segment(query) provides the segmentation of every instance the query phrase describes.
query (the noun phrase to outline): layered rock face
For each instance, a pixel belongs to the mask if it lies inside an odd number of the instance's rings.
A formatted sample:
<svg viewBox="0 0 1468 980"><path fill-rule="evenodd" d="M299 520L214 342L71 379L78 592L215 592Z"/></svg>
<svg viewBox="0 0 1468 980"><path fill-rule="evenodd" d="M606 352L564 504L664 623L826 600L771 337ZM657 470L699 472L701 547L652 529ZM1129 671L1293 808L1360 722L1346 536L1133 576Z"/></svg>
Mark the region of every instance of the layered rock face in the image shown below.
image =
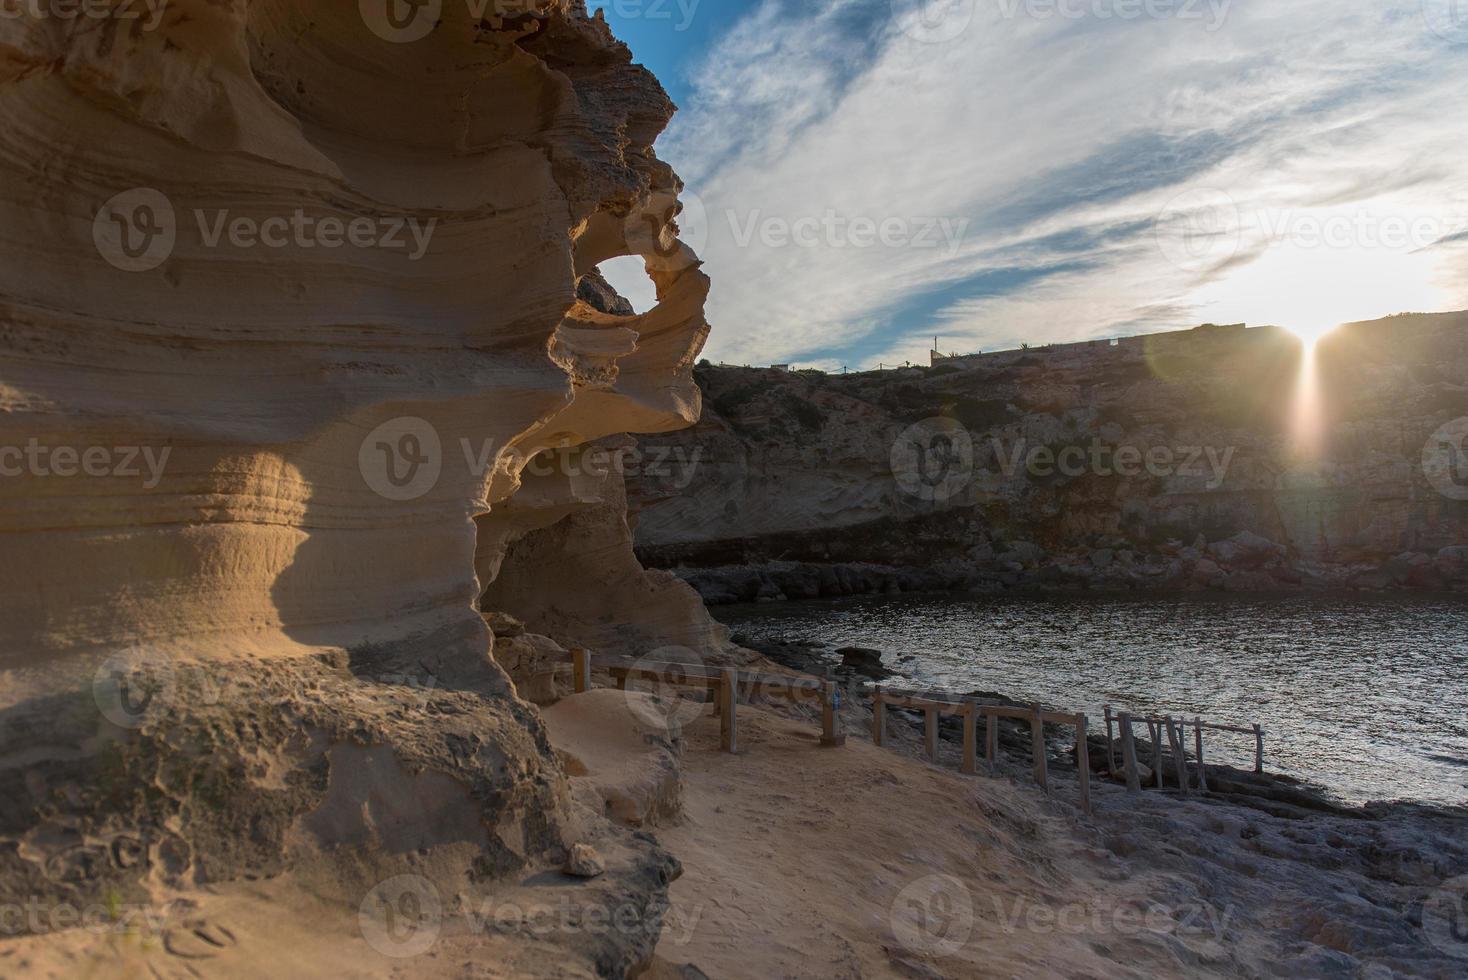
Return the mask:
<svg viewBox="0 0 1468 980"><path fill-rule="evenodd" d="M844 377L702 366L697 373L711 407L697 428L665 438L698 463L692 480L675 492L650 480L632 486L640 553L648 563L678 569L713 602L938 588L1269 589L1309 586L1451 588L1468 583L1468 456L1468 315L1402 316L1344 327L1322 341L1310 365L1297 338L1280 329L1209 326L1174 334L992 354L926 367Z"/></svg>
<svg viewBox="0 0 1468 980"><path fill-rule="evenodd" d="M281 873L351 848L358 881L341 881L344 896L435 844L455 858L429 875L447 890L559 861L579 827L539 720L492 657L492 635L476 606L514 541L550 528L534 547L573 568L582 549L620 577L553 599L554 579L499 586L512 612L548 630L569 622L567 640L722 643L687 589L636 567L615 481L550 472L525 480L530 463L621 432L657 433L692 423L701 403L690 370L708 331L701 312L709 283L676 235L678 179L650 150L674 106L581 0L527 0L489 5L316 4L293 0L174 0L165 6L120 5L107 16L58 17L47 11L0 19L0 350L0 523L7 560L0 572L0 800L0 903L33 895L82 902L110 892L131 900L194 884ZM649 952L669 862L647 841L626 840L607 878L648 910L642 933L584 953L601 973L627 968ZM643 317L578 299L578 281L608 257L643 254L661 302ZM643 630L583 629L613 607L629 622L649 600L659 612Z"/></svg>

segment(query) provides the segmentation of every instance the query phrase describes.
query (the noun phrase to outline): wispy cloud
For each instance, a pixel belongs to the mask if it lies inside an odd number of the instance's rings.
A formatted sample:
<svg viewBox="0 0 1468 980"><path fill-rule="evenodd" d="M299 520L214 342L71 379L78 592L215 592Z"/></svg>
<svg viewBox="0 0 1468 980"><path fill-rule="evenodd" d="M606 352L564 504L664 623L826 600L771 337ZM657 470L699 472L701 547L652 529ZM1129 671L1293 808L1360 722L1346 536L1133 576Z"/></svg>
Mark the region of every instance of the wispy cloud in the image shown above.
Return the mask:
<svg viewBox="0 0 1468 980"><path fill-rule="evenodd" d="M1468 307L1468 274L1462 249L1426 247L1468 230L1468 168L1462 167L1468 108L1460 93L1468 54L1468 24L1457 37L1432 0L1176 0L1174 4L1094 0L845 0L817 5L789 0L764 0L706 55L689 102L660 146L697 194L687 229L714 279L710 357L740 362L867 363L922 359L935 331L955 350L1068 340L1231 320L1357 319L1401 310Z"/></svg>

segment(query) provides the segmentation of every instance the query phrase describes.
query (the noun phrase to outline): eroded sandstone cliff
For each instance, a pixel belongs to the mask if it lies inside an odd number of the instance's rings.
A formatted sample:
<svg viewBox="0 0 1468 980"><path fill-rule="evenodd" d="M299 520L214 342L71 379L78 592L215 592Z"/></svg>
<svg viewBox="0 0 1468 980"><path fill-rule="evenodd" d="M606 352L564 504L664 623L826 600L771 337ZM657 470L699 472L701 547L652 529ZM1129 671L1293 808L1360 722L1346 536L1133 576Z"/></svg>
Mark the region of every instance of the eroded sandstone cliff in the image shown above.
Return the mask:
<svg viewBox="0 0 1468 980"><path fill-rule="evenodd" d="M476 5L315 4L294 0L174 0L165 6L103 5L96 17L27 12L0 20L0 464L0 523L6 559L0 571L0 903L159 903L194 886L311 873L315 893L354 909L375 883L410 871L448 899L560 864L573 842L599 840L609 872L576 901L616 901L639 914L620 932L524 937L520 966L534 974L538 949L568 971L622 975L650 955L673 862L655 846L574 808L539 718L496 662L478 600L489 585L506 611L567 642L722 644L691 591L633 561L616 479L587 482L554 470L525 480L530 461L624 432L657 433L691 424L701 404L690 370L705 337L706 276L676 236L678 179L650 148L675 107L582 0L524 0ZM643 254L661 302L642 317L578 299L578 281L608 257ZM646 625L614 631L600 617L637 624L642 603L657 606Z"/></svg>
<svg viewBox="0 0 1468 980"><path fill-rule="evenodd" d="M704 366L697 371L711 407L697 428L659 439L698 464L681 487L645 478L632 486L640 553L649 564L678 569L714 602L936 588L1269 589L1306 587L1461 588L1468 582L1468 472L1462 457L1468 421L1468 315L1406 316L1345 327L1320 343L1308 386L1301 342L1283 329L1210 326L1175 334L999 353L922 368L843 376Z"/></svg>

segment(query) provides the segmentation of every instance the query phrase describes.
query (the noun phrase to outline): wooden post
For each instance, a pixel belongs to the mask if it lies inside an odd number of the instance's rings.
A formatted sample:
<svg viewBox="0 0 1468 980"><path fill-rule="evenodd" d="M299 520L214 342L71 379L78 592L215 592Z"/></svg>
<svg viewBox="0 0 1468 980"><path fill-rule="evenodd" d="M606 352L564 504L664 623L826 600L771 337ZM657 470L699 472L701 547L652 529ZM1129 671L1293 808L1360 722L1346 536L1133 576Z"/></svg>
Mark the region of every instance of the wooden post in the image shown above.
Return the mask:
<svg viewBox="0 0 1468 980"><path fill-rule="evenodd" d="M1263 764L1264 754L1264 734L1262 728L1258 723L1253 726L1256 739L1256 757L1255 770L1256 774L1263 774L1264 770Z"/></svg>
<svg viewBox="0 0 1468 980"><path fill-rule="evenodd" d="M1208 788L1205 768L1204 753L1203 724L1200 716L1196 716L1194 724L1195 728L1195 747L1197 759L1198 783L1199 792L1208 793Z"/></svg>
<svg viewBox="0 0 1468 980"><path fill-rule="evenodd" d="M1032 707L1031 721L1033 754L1034 760L1034 778L1044 791L1048 793L1048 763L1044 736L1042 708L1036 702Z"/></svg>
<svg viewBox="0 0 1468 980"><path fill-rule="evenodd" d="M1173 754L1173 763L1179 791L1183 795L1188 795L1189 789L1185 755L1185 744L1180 726L1175 727L1174 719L1169 715L1163 720L1166 727L1169 747Z"/></svg>
<svg viewBox="0 0 1468 980"><path fill-rule="evenodd" d="M724 752L737 753L737 714L736 709L738 697L738 671L733 669L724 669L722 673L719 694L721 729L721 746Z"/></svg>
<svg viewBox="0 0 1468 980"><path fill-rule="evenodd" d="M585 693L591 689L591 672L590 655L586 649L579 647L573 647L572 651L573 669L573 689L576 694Z"/></svg>
<svg viewBox="0 0 1468 980"><path fill-rule="evenodd" d="M937 762L938 758L939 724L939 716L937 708L926 708L925 713L925 752L930 761Z"/></svg>
<svg viewBox="0 0 1468 980"><path fill-rule="evenodd" d="M884 742L886 727L885 708L881 686L875 686L873 696L873 728L872 737L874 745L881 747Z"/></svg>
<svg viewBox="0 0 1468 980"><path fill-rule="evenodd" d="M829 680L822 685L822 717L823 729L820 744L824 747L837 747L845 744L845 736L842 729L840 713L840 696L837 684Z"/></svg>
<svg viewBox="0 0 1468 980"><path fill-rule="evenodd" d="M990 711L984 710L986 729L986 761L992 768L997 762L998 736L998 717Z"/></svg>
<svg viewBox="0 0 1468 980"><path fill-rule="evenodd" d="M1088 717L1081 713L1076 719L1077 735L1076 745L1081 805L1083 812L1088 816L1092 815L1092 809L1090 789L1090 769L1088 739Z"/></svg>
<svg viewBox="0 0 1468 980"><path fill-rule="evenodd" d="M1152 760L1154 771L1155 788L1162 789L1164 785L1163 772L1163 761L1161 743L1161 721L1148 720L1148 726L1152 741Z"/></svg>
<svg viewBox="0 0 1468 980"><path fill-rule="evenodd" d="M1111 773L1116 771L1113 731L1113 718L1111 706L1106 704L1104 708L1106 731L1107 753L1107 772Z"/></svg>
<svg viewBox="0 0 1468 980"><path fill-rule="evenodd" d="M967 774L974 774L977 770L977 728L978 706L970 702L965 705L965 710L963 714L963 742L961 771Z"/></svg>
<svg viewBox="0 0 1468 980"><path fill-rule="evenodd" d="M1132 716L1125 711L1119 714L1119 725L1123 759L1128 791L1133 793L1140 792L1141 788L1136 753L1135 739L1132 727Z"/></svg>

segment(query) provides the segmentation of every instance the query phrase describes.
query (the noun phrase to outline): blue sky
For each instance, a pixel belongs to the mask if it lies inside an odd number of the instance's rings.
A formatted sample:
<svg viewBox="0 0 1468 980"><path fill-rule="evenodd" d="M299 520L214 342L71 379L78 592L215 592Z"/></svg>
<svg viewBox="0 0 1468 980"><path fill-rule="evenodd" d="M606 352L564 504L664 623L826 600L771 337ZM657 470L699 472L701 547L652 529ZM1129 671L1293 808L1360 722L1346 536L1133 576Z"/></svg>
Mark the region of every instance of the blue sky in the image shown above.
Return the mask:
<svg viewBox="0 0 1468 980"><path fill-rule="evenodd" d="M830 368L923 361L936 333L944 350L971 351L1181 328L1204 322L1280 323L1306 332L1394 312L1468 308L1468 74L1468 4L1449 0L593 0L638 59L657 73L682 110L657 147L688 182L683 238L703 257L712 279L710 358L740 363L792 362ZM633 258L607 270L640 309L653 303L650 286Z"/></svg>
<svg viewBox="0 0 1468 980"><path fill-rule="evenodd" d="M603 10L616 35L631 47L638 61L653 71L676 102L683 106L691 92L689 72L735 21L752 8L751 0L588 0L588 7L592 12Z"/></svg>

